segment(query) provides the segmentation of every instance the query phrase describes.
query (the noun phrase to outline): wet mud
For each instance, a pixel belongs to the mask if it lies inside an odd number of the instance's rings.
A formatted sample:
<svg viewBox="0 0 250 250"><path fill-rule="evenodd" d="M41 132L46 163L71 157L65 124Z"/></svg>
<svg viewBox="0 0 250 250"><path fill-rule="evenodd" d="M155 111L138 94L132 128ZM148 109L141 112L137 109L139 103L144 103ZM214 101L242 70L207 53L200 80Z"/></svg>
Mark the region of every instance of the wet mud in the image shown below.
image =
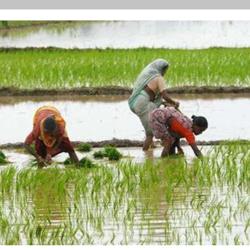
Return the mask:
<svg viewBox="0 0 250 250"><path fill-rule="evenodd" d="M0 88L0 96L73 96L71 95L80 96L86 96L109 95L113 95L117 96L130 95L132 92L132 88L127 87L111 86L107 86L103 87L87 87L64 89L22 89L11 87L4 87ZM186 94L200 94L198 95L219 94L250 94L250 87L227 86L223 87L204 86L200 87L185 86L179 87L168 88L168 93L171 94L185 95Z"/></svg>
<svg viewBox="0 0 250 250"><path fill-rule="evenodd" d="M115 138L110 140L94 141L72 141L72 143L76 148L79 144L83 143L87 143L91 145L92 147L97 148L101 148L107 146L112 146L120 148L142 147L143 143L144 142L139 140L119 139L115 139ZM209 141L196 141L197 145L204 146L210 146L223 145L227 144L233 140L211 140ZM21 141L16 143L10 143L2 144L0 145L0 149L20 149L24 147L24 145ZM237 144L250 144L250 140L237 140ZM183 147L184 146L188 145L186 141L182 139L180 143ZM157 147L161 145L160 141L155 141L155 144Z"/></svg>

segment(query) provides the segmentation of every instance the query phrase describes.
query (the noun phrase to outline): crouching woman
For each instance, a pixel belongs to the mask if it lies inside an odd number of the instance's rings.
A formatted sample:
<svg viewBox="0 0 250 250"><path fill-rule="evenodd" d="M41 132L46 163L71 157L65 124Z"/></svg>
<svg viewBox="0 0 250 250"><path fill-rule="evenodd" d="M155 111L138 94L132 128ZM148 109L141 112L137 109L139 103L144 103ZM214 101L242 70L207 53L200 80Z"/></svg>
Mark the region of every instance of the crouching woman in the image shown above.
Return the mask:
<svg viewBox="0 0 250 250"><path fill-rule="evenodd" d="M24 146L29 153L33 155L36 159L39 167L44 167L52 162L52 157L62 152L67 152L73 162L77 164L79 160L69 139L65 128L66 124L63 118L60 113L55 107L49 106L43 106L37 110L34 116L33 121L33 129L31 133L27 136L25 141ZM35 149L32 148L31 145L34 141L35 145Z"/></svg>

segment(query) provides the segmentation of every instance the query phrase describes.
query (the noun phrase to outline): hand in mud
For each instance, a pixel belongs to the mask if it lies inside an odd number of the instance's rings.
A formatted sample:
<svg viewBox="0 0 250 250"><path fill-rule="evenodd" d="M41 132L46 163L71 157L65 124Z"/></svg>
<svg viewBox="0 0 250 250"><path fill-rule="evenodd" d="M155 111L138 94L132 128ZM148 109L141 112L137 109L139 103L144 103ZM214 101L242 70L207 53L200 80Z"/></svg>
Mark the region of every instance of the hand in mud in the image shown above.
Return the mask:
<svg viewBox="0 0 250 250"><path fill-rule="evenodd" d="M45 161L42 157L38 156L37 159L38 167L41 168L45 167L46 166L46 162Z"/></svg>
<svg viewBox="0 0 250 250"><path fill-rule="evenodd" d="M184 156L184 152L182 148L180 147L177 148L178 152L178 155Z"/></svg>
<svg viewBox="0 0 250 250"><path fill-rule="evenodd" d="M46 165L47 164L51 164L52 162L52 156L49 154L47 154L45 160Z"/></svg>
<svg viewBox="0 0 250 250"><path fill-rule="evenodd" d="M175 101L174 107L177 109L179 108L180 104L178 101Z"/></svg>

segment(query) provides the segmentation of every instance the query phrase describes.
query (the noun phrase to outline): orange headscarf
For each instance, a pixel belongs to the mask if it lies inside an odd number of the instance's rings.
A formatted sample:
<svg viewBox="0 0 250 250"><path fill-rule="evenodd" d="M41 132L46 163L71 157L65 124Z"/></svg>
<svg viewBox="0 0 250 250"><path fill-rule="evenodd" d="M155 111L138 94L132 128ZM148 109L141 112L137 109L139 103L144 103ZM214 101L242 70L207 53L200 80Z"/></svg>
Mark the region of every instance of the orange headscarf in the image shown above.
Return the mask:
<svg viewBox="0 0 250 250"><path fill-rule="evenodd" d="M45 119L51 116L54 117L54 118L59 130L59 134L61 133L62 136L67 137L67 134L65 128L65 122L60 113L55 107L49 106L43 106L37 110L34 116L33 123L34 127L36 127L39 123L40 131L40 138L46 146L46 147L51 148L53 147L57 140L58 139L57 136L52 136L48 134L44 131L44 126L43 126Z"/></svg>

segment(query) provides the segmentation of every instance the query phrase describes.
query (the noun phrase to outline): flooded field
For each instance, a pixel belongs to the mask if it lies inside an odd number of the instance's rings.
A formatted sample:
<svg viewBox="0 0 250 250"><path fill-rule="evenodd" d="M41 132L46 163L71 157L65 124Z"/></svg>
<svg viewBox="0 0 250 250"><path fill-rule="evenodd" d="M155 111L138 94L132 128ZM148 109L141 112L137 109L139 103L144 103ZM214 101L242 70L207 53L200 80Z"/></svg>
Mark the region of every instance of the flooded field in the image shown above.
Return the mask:
<svg viewBox="0 0 250 250"><path fill-rule="evenodd" d="M122 158L117 161L106 158L98 159L93 155L104 148L90 148L90 152L80 152L79 146L75 149L79 159L87 158L93 165L78 167L64 164L69 155L63 153L53 158L53 164L43 169L38 169L31 156L25 153L22 148L2 150L8 163L0 165L0 244L23 245L50 245L123 244L192 245L250 245L250 199L249 172L250 154L249 145L236 141L217 146L199 146L204 156L202 160L196 159L189 146L183 146L185 157L171 157L164 159L160 158L162 148L158 143L156 148L144 153L140 147L118 148ZM32 128L32 118L36 109L43 105L54 105L59 109L67 122L67 128L70 138L74 141L97 141L115 138L144 140L144 133L138 118L128 109L127 96L113 96L86 97L82 96L54 97L44 97L1 97L0 104L1 135L0 144L22 142ZM203 141L225 139L250 139L248 117L246 109L250 104L249 95L216 95L216 99L209 95L188 95L172 96L180 101L182 111L189 116L199 114L206 116L209 122L209 128L207 132L196 138Z"/></svg>
<svg viewBox="0 0 250 250"><path fill-rule="evenodd" d="M165 48L178 48L187 49L217 47L250 47L250 40L245 38L250 36L250 21L118 21L110 22L79 22L68 24L61 24L42 27L34 27L23 29L4 30L0 32L0 47L16 47L20 48L29 47L48 47L50 46L64 48L136 48L140 47Z"/></svg>
<svg viewBox="0 0 250 250"><path fill-rule="evenodd" d="M0 245L89 245L93 244L126 245L250 245L250 137L248 107L250 107L250 95L242 88L249 85L249 54L250 21L118 21L50 23L45 25L10 28L7 22L1 21L5 28L0 29L1 66L0 73L1 96L0 103ZM186 116L201 115L206 117L209 125L207 130L196 138L203 157L196 158L190 146L183 145L184 157L179 155L161 158L162 147L159 141L155 141L155 148L145 152L140 147L145 135L138 117L128 108L127 97L114 87L125 87L128 94L138 72L153 58L167 58L173 66L168 79L169 87L204 86L202 93L190 95L181 91L170 96L180 102L180 109ZM78 165L73 164L64 152L53 158L53 163L40 169L33 157L25 152L22 143L31 131L35 110L44 105L53 105L60 111L66 122L66 129L70 139L74 142L76 153L80 160ZM60 47L65 49L34 49L25 47ZM98 92L90 87L114 86ZM120 142L117 148L108 145L107 141ZM220 94L211 87L216 85L220 93L227 89L227 94ZM85 93L75 93L83 87L89 87ZM211 141L225 140L220 144L212 145ZM234 91L221 86L240 87ZM66 50L71 48L88 49L84 50ZM46 93L54 96L41 96ZM15 49L3 49L11 46ZM105 50L98 48L115 48ZM206 94L209 88L211 95ZM128 49L142 47L136 50ZM58 96L63 93L68 96Z"/></svg>
<svg viewBox="0 0 250 250"><path fill-rule="evenodd" d="M118 148L123 157L118 161L103 159L96 159L93 154L101 149L96 147L89 152L80 152L77 147L78 158L86 157L94 164L90 167L77 167L63 164L68 155L63 153L55 157L52 165L43 169L38 169L32 158L21 149L3 150L8 163L0 166L0 240L0 244L22 245L26 244L33 245L117 244L198 245L250 245L249 231L250 227L249 173L250 153L249 144L241 144L237 141L218 146L199 146L204 156L203 160L196 159L190 147L183 146L185 157L160 158L162 148L159 145L145 153L139 148ZM97 101L90 97L71 97L67 99L63 97L39 97L1 98L0 111L1 131L9 131L1 134L1 143L22 141L31 129L33 112L41 105L52 104L59 108L67 122L69 134L72 140L98 140L115 137L136 139L143 139L144 135L139 121L127 107L127 97L98 97ZM239 97L235 96L217 96L216 100L210 96L194 99L194 96L174 96L181 101L181 109L187 114L203 114L208 117L211 131L201 139L207 140L223 138L232 139L240 137L247 139L247 117L245 109L249 103L248 96ZM232 115L237 113L237 123Z"/></svg>
<svg viewBox="0 0 250 250"><path fill-rule="evenodd" d="M159 160L161 155L162 147L158 144L157 147L146 152L145 152L139 147L132 147L120 148L118 149L122 156L122 161L130 161L134 163L141 164L148 160L152 161L154 160ZM28 154L21 149L10 149L1 151L6 155L9 162L18 169L21 169L28 166L32 164L34 157ZM106 159L94 159L94 153L102 149L100 148L95 148L89 152L80 152L76 149L77 154L79 159L86 157L96 163L113 164ZM68 153L62 153L57 156L53 158L54 163L63 166L64 161L68 158ZM184 153L187 161L191 162L195 157L193 152L189 146L183 146ZM204 155L208 155L212 148L211 146L201 146L200 149Z"/></svg>
<svg viewBox="0 0 250 250"><path fill-rule="evenodd" d="M2 131L0 139L0 144L22 142L31 130L33 116L37 108L43 105L52 105L58 108L61 112L67 123L67 131L72 141L94 141L109 140L113 138L136 140L143 140L144 136L143 128L137 116L130 111L127 102L127 97L98 97L98 99L89 97L87 98L72 97L65 100L61 97L57 99L49 97L30 98L27 102L27 97L23 98L13 98L1 97L0 110L0 130ZM221 140L250 139L249 120L249 116L246 109L250 104L250 100L248 96L240 97L234 96L228 97L222 96L214 100L211 96L205 97L176 97L180 102L180 108L183 113L188 116L194 115L203 115L208 119L209 125L209 129L203 134L197 137L197 140L205 141L216 140Z"/></svg>
<svg viewBox="0 0 250 250"><path fill-rule="evenodd" d="M202 160L191 159L187 161L183 158L169 158L162 160L158 158L149 159L140 164L124 159L118 163L102 162L90 169L86 168L77 169L70 166L64 168L54 165L46 169L39 170L35 167L26 167L19 169L9 165L0 167L0 196L1 200L0 211L0 244L60 244L156 244L160 245L181 244L197 244L202 245L223 244L246 245L250 244L249 233L250 228L249 171L250 152L249 145L231 144L209 149L209 155ZM134 149L122 149L124 154L143 155ZM153 153L158 155L158 149Z"/></svg>

